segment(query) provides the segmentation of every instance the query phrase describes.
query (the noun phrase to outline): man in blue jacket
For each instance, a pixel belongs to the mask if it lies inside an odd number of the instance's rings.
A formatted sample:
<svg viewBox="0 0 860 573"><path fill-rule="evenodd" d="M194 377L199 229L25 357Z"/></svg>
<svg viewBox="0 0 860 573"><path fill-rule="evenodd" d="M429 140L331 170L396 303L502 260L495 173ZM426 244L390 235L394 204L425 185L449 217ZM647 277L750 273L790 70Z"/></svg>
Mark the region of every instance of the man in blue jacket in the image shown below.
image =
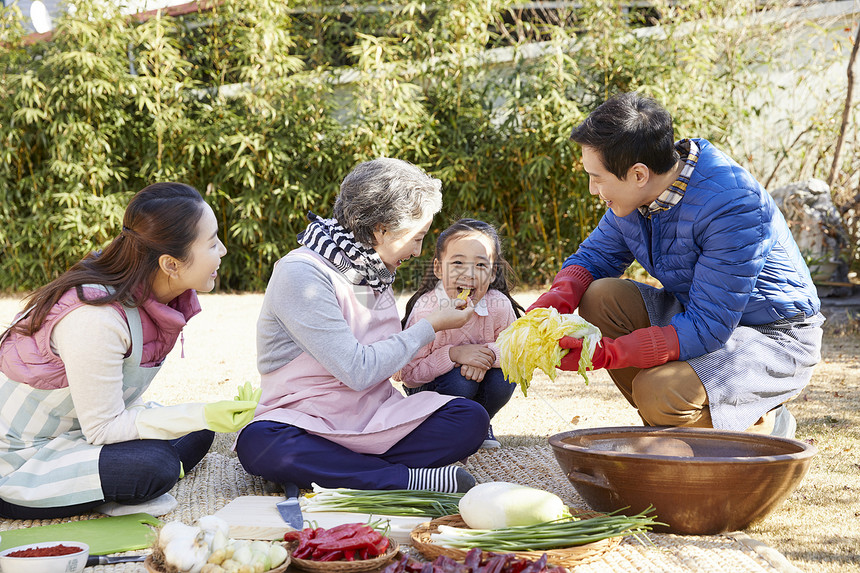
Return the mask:
<svg viewBox="0 0 860 573"><path fill-rule="evenodd" d="M671 115L656 102L633 93L621 93L600 104L570 136L582 146L582 166L589 176L589 192L605 201L608 208L597 227L563 265L550 288L530 308L553 307L565 314L578 309L581 316L600 328L603 338L592 359L594 368L604 368L647 425L710 427L793 437L797 422L784 405L806 385L820 356L823 318L812 278L783 217L767 191L747 171L703 138L675 141ZM634 260L662 284L663 289L619 278ZM577 371L583 341L565 336L558 344L571 350L562 360L561 369Z"/></svg>

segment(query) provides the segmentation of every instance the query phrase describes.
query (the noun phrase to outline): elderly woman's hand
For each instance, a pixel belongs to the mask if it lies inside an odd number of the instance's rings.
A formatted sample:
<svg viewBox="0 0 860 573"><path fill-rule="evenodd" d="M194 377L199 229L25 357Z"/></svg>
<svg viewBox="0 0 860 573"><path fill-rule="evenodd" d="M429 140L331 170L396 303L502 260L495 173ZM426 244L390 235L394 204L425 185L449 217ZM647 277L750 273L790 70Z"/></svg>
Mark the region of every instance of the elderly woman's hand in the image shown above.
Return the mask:
<svg viewBox="0 0 860 573"><path fill-rule="evenodd" d="M436 332L444 330L462 327L473 315L475 310L474 304L470 301L454 300L455 306L445 306L427 315L425 319L429 321Z"/></svg>

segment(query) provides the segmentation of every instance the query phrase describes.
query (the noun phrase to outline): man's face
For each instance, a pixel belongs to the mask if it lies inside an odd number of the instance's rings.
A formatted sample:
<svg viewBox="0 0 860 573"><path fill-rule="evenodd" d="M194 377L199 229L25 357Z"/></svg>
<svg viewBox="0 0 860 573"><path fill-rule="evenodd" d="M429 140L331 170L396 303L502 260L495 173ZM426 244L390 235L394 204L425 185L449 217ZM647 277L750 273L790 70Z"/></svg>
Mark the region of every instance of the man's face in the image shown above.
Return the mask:
<svg viewBox="0 0 860 573"><path fill-rule="evenodd" d="M620 179L606 169L598 152L591 147L582 146L582 159L583 167L589 177L589 192L600 197L617 217L627 216L639 207L650 203L644 186L640 184L640 180L633 171L635 166L631 167L624 179Z"/></svg>

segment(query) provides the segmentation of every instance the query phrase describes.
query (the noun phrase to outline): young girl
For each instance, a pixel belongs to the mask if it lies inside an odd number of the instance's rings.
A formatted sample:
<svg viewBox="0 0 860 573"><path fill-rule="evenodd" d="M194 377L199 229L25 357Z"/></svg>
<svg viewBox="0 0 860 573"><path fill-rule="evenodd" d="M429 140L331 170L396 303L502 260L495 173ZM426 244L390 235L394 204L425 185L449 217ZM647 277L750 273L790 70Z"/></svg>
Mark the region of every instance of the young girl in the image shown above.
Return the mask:
<svg viewBox="0 0 860 573"><path fill-rule="evenodd" d="M475 315L461 328L436 332L435 340L420 350L415 356L394 378L402 382L408 396L426 390L472 399L484 407L491 419L509 400L516 386L506 380L499 366L499 352L495 342L499 333L510 325L524 310L511 296L509 283L510 267L504 259L498 234L491 225L474 219L461 219L442 232L437 240L433 263L418 290L408 301L403 326L407 328L438 308L451 306L453 299L469 298L475 306ZM482 448L500 448L491 426Z"/></svg>
<svg viewBox="0 0 860 573"><path fill-rule="evenodd" d="M209 450L215 432L234 432L251 420L260 395L240 388L241 400L159 407L140 400L188 320L200 311L196 292L213 290L220 261L227 251L217 236L218 226L214 213L194 187L176 183L156 183L135 194L124 213L122 232L101 252L91 254L29 297L26 307L0 339L0 517L15 519L46 519L66 517L94 509L116 515L134 510L162 514L176 506L168 492L185 471L195 466Z"/></svg>

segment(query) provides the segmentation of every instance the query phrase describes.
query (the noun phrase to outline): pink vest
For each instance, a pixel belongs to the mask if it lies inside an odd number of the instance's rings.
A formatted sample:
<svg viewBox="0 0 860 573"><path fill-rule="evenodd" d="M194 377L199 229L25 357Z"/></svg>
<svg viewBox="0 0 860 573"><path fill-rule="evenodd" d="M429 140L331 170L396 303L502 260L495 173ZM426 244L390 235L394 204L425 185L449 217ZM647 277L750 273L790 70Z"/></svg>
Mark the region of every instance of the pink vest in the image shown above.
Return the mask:
<svg viewBox="0 0 860 573"><path fill-rule="evenodd" d="M43 324L33 336L26 336L16 331L10 332L0 346L0 371L10 379L40 389L56 389L68 386L64 365L60 357L51 350L50 343L51 334L56 323L70 312L84 304L79 299L75 289L69 289L49 312ZM150 297L139 308L143 334L141 366L150 367L159 365L174 346L183 328L189 319L201 310L195 290L188 290L166 305ZM86 286L83 290L85 300L97 298L104 295L102 288ZM112 302L113 307L125 315L121 305Z"/></svg>
<svg viewBox="0 0 860 573"><path fill-rule="evenodd" d="M268 420L291 424L359 453L382 454L407 435L431 415L454 397L431 392L423 392L407 397L400 393L387 378L362 391L352 390L334 377L313 356L304 352L281 368L261 376L262 395L254 420ZM374 295L369 287L352 285L318 255L305 248L290 252L287 256L307 258L330 276L338 303L357 340L363 344L372 344L402 330L391 288L379 295ZM338 348L331 348L330 352L338 352Z"/></svg>

